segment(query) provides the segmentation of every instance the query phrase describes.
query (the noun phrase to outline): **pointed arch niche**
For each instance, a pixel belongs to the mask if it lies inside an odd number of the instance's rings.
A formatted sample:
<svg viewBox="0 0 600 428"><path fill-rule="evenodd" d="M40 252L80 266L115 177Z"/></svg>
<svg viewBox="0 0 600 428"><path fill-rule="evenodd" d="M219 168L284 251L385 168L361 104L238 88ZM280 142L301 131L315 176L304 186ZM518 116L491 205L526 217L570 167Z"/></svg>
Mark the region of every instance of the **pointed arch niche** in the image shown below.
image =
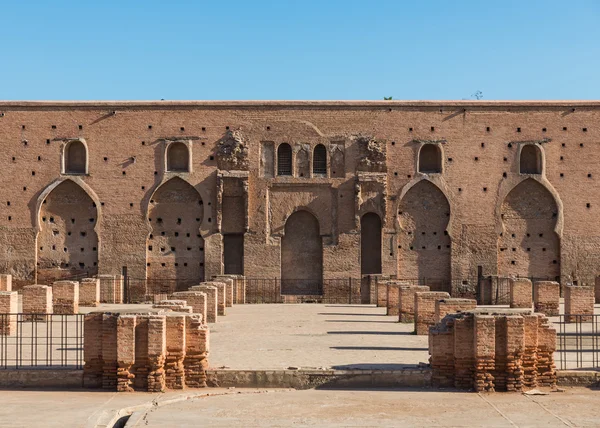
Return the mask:
<svg viewBox="0 0 600 428"><path fill-rule="evenodd" d="M75 275L91 276L98 273L98 238L95 229L98 218L98 212L96 204L84 189L69 178L54 186L40 203L38 215L37 256L38 283L49 284L56 280Z"/></svg>
<svg viewBox="0 0 600 428"><path fill-rule="evenodd" d="M204 209L203 201L197 190L187 182L178 177L174 177L161 185L154 193L150 201L147 215L151 231L147 240L147 279L152 280L168 279L173 280L177 279L178 286L194 285L204 280L204 241L200 233L200 227L203 219Z"/></svg>
<svg viewBox="0 0 600 428"><path fill-rule="evenodd" d="M530 178L523 181L512 189L508 194L501 205L500 214L502 225L502 231L498 240L498 273L502 276L518 275L539 278L554 278L560 276L560 240L555 231L558 215L558 206L552 194L540 182Z"/></svg>
<svg viewBox="0 0 600 428"><path fill-rule="evenodd" d="M408 190L400 202L398 210L399 235L398 240L398 279L417 279L434 288L443 288L448 285L451 277L451 240L447 230L450 217L450 207L447 198L437 186L428 180L421 180Z"/></svg>

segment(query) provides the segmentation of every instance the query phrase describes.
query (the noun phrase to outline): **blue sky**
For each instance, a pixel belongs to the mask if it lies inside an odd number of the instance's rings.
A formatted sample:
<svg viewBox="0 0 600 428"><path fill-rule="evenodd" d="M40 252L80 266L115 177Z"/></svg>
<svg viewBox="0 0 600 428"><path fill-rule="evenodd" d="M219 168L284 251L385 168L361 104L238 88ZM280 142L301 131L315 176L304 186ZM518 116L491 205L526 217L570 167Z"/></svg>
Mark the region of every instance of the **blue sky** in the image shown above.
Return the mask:
<svg viewBox="0 0 600 428"><path fill-rule="evenodd" d="M43 1L7 0L0 3L0 99L110 100L261 99L381 99L387 95L399 99L465 99L480 89L485 99L600 99L600 0L405 1L351 0L207 1Z"/></svg>

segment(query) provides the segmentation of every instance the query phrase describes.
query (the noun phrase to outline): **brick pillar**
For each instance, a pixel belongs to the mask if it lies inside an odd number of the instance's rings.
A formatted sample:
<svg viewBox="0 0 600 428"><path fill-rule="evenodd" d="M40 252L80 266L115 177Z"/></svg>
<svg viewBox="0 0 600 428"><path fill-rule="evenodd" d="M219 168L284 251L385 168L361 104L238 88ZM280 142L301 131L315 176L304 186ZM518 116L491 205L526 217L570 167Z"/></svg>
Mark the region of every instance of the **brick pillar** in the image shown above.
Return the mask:
<svg viewBox="0 0 600 428"><path fill-rule="evenodd" d="M217 306L218 304L218 292L217 287L210 285L198 285L190 288L190 291L199 291L205 293L207 297L206 300L206 305L207 307L205 317L207 323L213 323L217 322L218 314Z"/></svg>
<svg viewBox="0 0 600 428"><path fill-rule="evenodd" d="M120 274L116 275L115 276L114 303L121 304L123 303L124 295L124 276Z"/></svg>
<svg viewBox="0 0 600 428"><path fill-rule="evenodd" d="M99 279L95 278L85 278L81 280L79 288L79 305L84 306L93 307L98 306L100 299L100 283Z"/></svg>
<svg viewBox="0 0 600 428"><path fill-rule="evenodd" d="M444 299L436 300L435 305L435 323L440 322L447 314L462 312L476 308L477 304L476 300L470 299L453 298Z"/></svg>
<svg viewBox="0 0 600 428"><path fill-rule="evenodd" d="M103 313L102 324L102 388L115 391L117 388L117 372L118 368L117 359L117 314Z"/></svg>
<svg viewBox="0 0 600 428"><path fill-rule="evenodd" d="M135 362L135 337L136 315L121 315L116 319L117 363L117 392L129 392L133 391L132 385L134 376L130 371L131 367Z"/></svg>
<svg viewBox="0 0 600 428"><path fill-rule="evenodd" d="M100 303L106 303L111 304L115 303L116 284L114 275L98 275L100 287Z"/></svg>
<svg viewBox="0 0 600 428"><path fill-rule="evenodd" d="M53 308L53 312L56 314L77 314L79 311L79 283L75 281L57 281L52 284Z"/></svg>
<svg viewBox="0 0 600 428"><path fill-rule="evenodd" d="M415 293L420 292L427 292L430 290L429 286L414 286L399 286L399 322L404 323L414 323L414 297Z"/></svg>
<svg viewBox="0 0 600 428"><path fill-rule="evenodd" d="M487 315L475 315L474 320L474 345L475 367L475 380L474 385L475 391L494 391L494 377L492 374L495 369L495 345L496 341L495 320L493 316Z"/></svg>
<svg viewBox="0 0 600 428"><path fill-rule="evenodd" d="M402 283L397 281L386 281L387 292L386 305L387 310L386 313L388 315L395 316L399 316L399 308L400 304L399 299L399 287L402 285L407 285L406 283Z"/></svg>
<svg viewBox="0 0 600 428"><path fill-rule="evenodd" d="M12 291L12 275L8 274L0 274L0 291Z"/></svg>
<svg viewBox="0 0 600 428"><path fill-rule="evenodd" d="M416 292L414 295L414 317L415 331L417 335L429 335L429 327L435 325L435 304L436 300L449 298L451 296L446 292Z"/></svg>
<svg viewBox="0 0 600 428"><path fill-rule="evenodd" d="M429 343L430 363L432 370L432 384L436 387L453 387L455 382L454 375L455 375L454 338L454 332L453 328L454 320L448 320L448 324L439 324L429 331Z"/></svg>
<svg viewBox="0 0 600 428"><path fill-rule="evenodd" d="M166 317L163 315L150 315L148 319L148 372L148 392L162 392L165 388L165 372L164 368L166 353Z"/></svg>
<svg viewBox="0 0 600 428"><path fill-rule="evenodd" d="M16 334L17 328L18 299L18 293L10 291L0 291L0 336L10 336Z"/></svg>
<svg viewBox="0 0 600 428"><path fill-rule="evenodd" d="M534 284L534 306L535 312L543 313L548 316L559 316L560 283L549 281L536 281Z"/></svg>
<svg viewBox="0 0 600 428"><path fill-rule="evenodd" d="M594 304L595 300L594 287L568 285L565 288L564 302L565 314L565 322L588 322L592 320L594 312ZM576 317L570 315L582 315L584 316Z"/></svg>
<svg viewBox="0 0 600 428"><path fill-rule="evenodd" d="M186 316L182 315L176 315L168 314L166 317L166 346L165 369L165 387L171 389L183 389L185 386L185 379L184 362L186 347Z"/></svg>
<svg viewBox="0 0 600 428"><path fill-rule="evenodd" d="M473 388L475 375L474 364L474 360L475 350L473 329L474 329L474 317L456 317L454 320L454 341L453 345L454 357L454 385L450 385L460 389L468 389Z"/></svg>
<svg viewBox="0 0 600 428"><path fill-rule="evenodd" d="M208 367L209 339L209 331L207 326L203 324L201 318L193 315L186 317L186 353L184 361L184 366L186 386L191 387L206 387L206 371Z"/></svg>
<svg viewBox="0 0 600 428"><path fill-rule="evenodd" d="M554 362L554 355L557 348L557 335L555 325L548 322L547 317L538 316L538 339L536 355L537 359L537 386L541 386L554 387L557 382L556 368Z"/></svg>
<svg viewBox="0 0 600 428"><path fill-rule="evenodd" d="M191 306L193 313L202 315L203 319L207 319L207 310L208 300L207 293L202 291L198 291L190 290L191 291L175 292L168 298L173 299L182 299L186 301L187 305Z"/></svg>
<svg viewBox="0 0 600 428"><path fill-rule="evenodd" d="M25 314L53 314L52 297L52 288L45 285L29 285L22 288L22 312ZM37 321L45 321L46 317L42 316L38 317ZM23 317L28 320L32 319L32 317Z"/></svg>
<svg viewBox="0 0 600 428"><path fill-rule="evenodd" d="M102 387L103 369L103 357L102 353L103 335L103 313L90 313L85 316L84 325L84 367L83 384L84 388L98 388Z"/></svg>
<svg viewBox="0 0 600 428"><path fill-rule="evenodd" d="M224 283L226 286L226 290L225 303L227 307L232 307L234 302L234 291L235 287L234 284L234 280L231 276L227 275L218 275L213 277L213 281Z"/></svg>
<svg viewBox="0 0 600 428"><path fill-rule="evenodd" d="M236 283L236 298L235 302L238 304L245 304L246 302L246 280L245 276L241 275L235 275Z"/></svg>
<svg viewBox="0 0 600 428"><path fill-rule="evenodd" d="M520 278L511 279L510 280L510 308L531 308L533 300L532 295L532 285L530 279Z"/></svg>
<svg viewBox="0 0 600 428"><path fill-rule="evenodd" d="M212 281L210 282L205 282L200 285L208 285L213 286L217 288L217 303L218 315L223 316L226 314L226 288L227 288L225 284L221 282Z"/></svg>
<svg viewBox="0 0 600 428"><path fill-rule="evenodd" d="M368 275L371 282L370 288L376 296L376 300L375 301L377 305L377 307L387 307L387 286L386 281L391 278L387 275L378 275Z"/></svg>
<svg viewBox="0 0 600 428"><path fill-rule="evenodd" d="M523 376L522 377L522 385L528 386L533 385L537 385L537 378L538 374L537 363L537 357L539 326L539 318L544 315L535 313L523 315L524 322L523 326L524 338L524 349L521 356Z"/></svg>
<svg viewBox="0 0 600 428"><path fill-rule="evenodd" d="M524 370L522 364L522 360L525 346L524 317L517 315L510 315L496 322L505 322L506 326L506 347L504 356L505 374L506 372L505 383L505 391L521 391L523 386ZM533 361L528 361L528 376L535 376L535 366L534 355L532 352L531 356ZM495 362L498 370L498 361ZM535 331L537 334L537 323Z"/></svg>

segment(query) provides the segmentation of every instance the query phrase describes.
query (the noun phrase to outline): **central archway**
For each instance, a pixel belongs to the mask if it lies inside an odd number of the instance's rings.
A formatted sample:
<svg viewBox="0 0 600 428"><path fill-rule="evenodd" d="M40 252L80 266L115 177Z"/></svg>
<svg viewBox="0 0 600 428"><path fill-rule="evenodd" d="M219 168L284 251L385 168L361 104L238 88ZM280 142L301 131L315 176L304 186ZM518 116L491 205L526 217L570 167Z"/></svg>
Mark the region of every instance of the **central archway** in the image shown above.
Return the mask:
<svg viewBox="0 0 600 428"><path fill-rule="evenodd" d="M322 293L323 252L318 220L309 211L297 211L288 218L285 225L285 232L281 244L281 294L296 294L301 295L318 294Z"/></svg>

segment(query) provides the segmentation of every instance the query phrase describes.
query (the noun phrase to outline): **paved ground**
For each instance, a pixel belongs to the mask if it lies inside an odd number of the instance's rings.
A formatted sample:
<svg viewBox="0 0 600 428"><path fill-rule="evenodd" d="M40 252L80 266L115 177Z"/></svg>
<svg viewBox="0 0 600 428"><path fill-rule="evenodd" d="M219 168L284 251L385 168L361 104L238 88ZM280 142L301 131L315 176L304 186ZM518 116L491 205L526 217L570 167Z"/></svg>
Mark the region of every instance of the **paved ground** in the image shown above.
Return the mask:
<svg viewBox="0 0 600 428"><path fill-rule="evenodd" d="M562 393L553 392L546 396L528 396L504 393L486 394L428 391L400 391L394 390L372 391L347 391L315 390L280 392L271 392L267 394L251 394L193 399L149 411L143 418L136 418L140 422L132 426L149 428L171 426L185 427L208 426L214 427L257 426L362 426L447 427L600 427L600 414L598 407L600 392L581 389L570 389Z"/></svg>
<svg viewBox="0 0 600 428"><path fill-rule="evenodd" d="M385 316L385 308L361 305L283 304L264 305L237 305L228 309L227 315L219 318L217 324L211 324L211 342L210 361L211 367L226 367L234 369L280 369L290 367L378 368L393 369L428 361L428 337L412 335L413 325L396 323L397 317Z"/></svg>

